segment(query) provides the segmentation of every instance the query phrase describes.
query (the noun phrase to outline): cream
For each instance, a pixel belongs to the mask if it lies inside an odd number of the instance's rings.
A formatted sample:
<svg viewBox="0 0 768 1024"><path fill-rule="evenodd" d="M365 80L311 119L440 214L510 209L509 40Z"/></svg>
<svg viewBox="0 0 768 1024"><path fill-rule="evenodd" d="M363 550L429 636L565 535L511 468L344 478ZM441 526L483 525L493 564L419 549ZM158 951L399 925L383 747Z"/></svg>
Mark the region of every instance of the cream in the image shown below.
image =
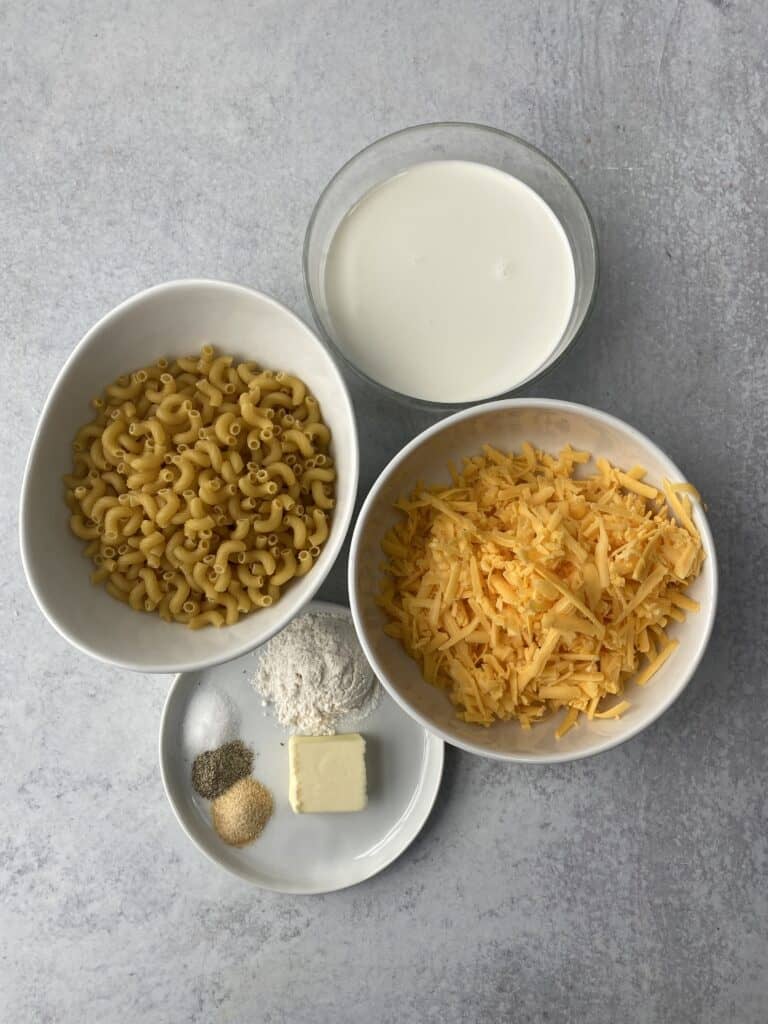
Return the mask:
<svg viewBox="0 0 768 1024"><path fill-rule="evenodd" d="M344 216L331 242L324 267L325 297L337 340L344 354L370 378L396 391L434 402L467 402L486 398L521 384L549 359L566 329L574 302L575 275L572 251L562 225L543 199L520 180L487 165L464 161L436 161L416 165L372 189Z"/></svg>

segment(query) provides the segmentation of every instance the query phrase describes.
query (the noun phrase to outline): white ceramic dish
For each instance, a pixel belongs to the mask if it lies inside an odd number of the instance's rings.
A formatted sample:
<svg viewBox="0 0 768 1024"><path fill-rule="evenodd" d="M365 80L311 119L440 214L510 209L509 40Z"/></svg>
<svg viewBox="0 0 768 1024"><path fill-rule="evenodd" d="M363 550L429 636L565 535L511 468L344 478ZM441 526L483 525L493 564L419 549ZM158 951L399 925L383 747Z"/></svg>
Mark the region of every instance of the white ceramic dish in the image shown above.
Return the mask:
<svg viewBox="0 0 768 1024"><path fill-rule="evenodd" d="M159 743L160 767L166 793L179 823L195 845L213 861L247 881L275 891L302 894L328 892L359 883L384 869L410 845L427 819L439 789L443 763L443 743L413 720L384 692L378 708L362 722L350 724L347 731L359 731L366 737L369 802L365 811L352 814L295 815L288 804L288 765L287 734L272 716L250 684L261 652L255 651L232 662L206 670L177 676L169 691L162 718ZM274 814L258 841L242 849L229 847L218 838L211 825L209 803L194 792L190 780L192 757L184 751L182 736L184 717L191 697L199 689L212 686L229 697L241 713L241 738L255 750L253 774L271 790L275 803ZM349 609L314 601L309 608L348 617Z"/></svg>
<svg viewBox="0 0 768 1024"><path fill-rule="evenodd" d="M216 281L190 280L159 285L132 297L103 318L85 335L63 367L47 398L31 448L22 487L20 515L21 554L29 584L42 611L60 634L85 653L124 668L149 672L176 672L215 664L237 656L262 643L283 627L315 593L338 556L351 520L358 482L358 440L353 408L341 372L314 333L288 309L267 296L247 288ZM297 372L316 395L333 436L332 449L338 472L337 499L329 538L311 572L293 583L275 606L244 617L235 626L195 631L132 611L89 582L90 563L82 557L82 544L70 534L61 478L71 467L71 443L77 429L92 417L88 401L121 374L165 356L176 356L194 351L207 341L225 351L273 368Z"/></svg>
<svg viewBox="0 0 768 1024"><path fill-rule="evenodd" d="M423 681L418 667L397 642L383 634L385 617L374 601L381 577L371 569L381 563L381 539L397 518L393 505L396 499L412 490L417 480L431 481L448 480L447 463L478 452L484 442L506 451L518 450L526 439L544 450L557 451L567 443L603 456L623 468L639 463L647 468L650 482L668 479L684 480L683 474L656 445L636 430L608 414L576 404L543 399L506 400L462 411L425 431L404 448L383 471L369 493L356 524L349 561L349 587L352 612L360 640L374 670L392 695L413 717L447 741L473 753L508 761L552 763L572 760L602 752L636 735L662 714L682 692L702 658L713 627L717 596L717 561L711 532L701 508L694 514L707 555L702 572L688 592L701 603L701 610L670 632L681 644L647 687L628 687L627 696L633 706L620 720L582 721L559 741L555 739L556 717L526 732L514 723L496 723L488 729L459 721L446 695Z"/></svg>

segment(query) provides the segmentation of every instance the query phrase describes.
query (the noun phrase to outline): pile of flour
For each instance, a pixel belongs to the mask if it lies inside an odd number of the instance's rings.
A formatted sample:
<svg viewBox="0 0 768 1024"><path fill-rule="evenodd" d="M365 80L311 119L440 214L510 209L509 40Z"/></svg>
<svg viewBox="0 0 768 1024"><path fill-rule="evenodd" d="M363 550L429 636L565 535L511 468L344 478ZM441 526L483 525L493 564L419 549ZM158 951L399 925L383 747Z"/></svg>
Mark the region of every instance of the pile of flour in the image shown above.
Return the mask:
<svg viewBox="0 0 768 1024"><path fill-rule="evenodd" d="M324 612L311 612L297 618L269 642L259 661L253 685L263 698L270 703L279 722L293 733L312 735L332 735L340 721L358 722L372 712L380 700L380 687L361 649L352 624L348 619Z"/></svg>

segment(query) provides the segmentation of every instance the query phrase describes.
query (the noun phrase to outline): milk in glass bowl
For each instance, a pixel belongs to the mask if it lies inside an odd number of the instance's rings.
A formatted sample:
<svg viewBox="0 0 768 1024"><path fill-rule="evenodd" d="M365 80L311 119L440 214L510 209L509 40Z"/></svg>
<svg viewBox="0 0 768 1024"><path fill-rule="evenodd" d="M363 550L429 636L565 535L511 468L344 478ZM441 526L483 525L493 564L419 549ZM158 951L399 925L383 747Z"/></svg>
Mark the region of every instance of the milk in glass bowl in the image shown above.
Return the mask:
<svg viewBox="0 0 768 1024"><path fill-rule="evenodd" d="M594 230L586 207L568 178L542 153L511 135L478 125L440 124L413 127L378 140L341 169L320 198L307 231L304 258L305 279L315 319L326 341L366 379L417 404L449 405L481 401L522 387L554 364L578 335L593 304L598 280L598 257Z"/></svg>

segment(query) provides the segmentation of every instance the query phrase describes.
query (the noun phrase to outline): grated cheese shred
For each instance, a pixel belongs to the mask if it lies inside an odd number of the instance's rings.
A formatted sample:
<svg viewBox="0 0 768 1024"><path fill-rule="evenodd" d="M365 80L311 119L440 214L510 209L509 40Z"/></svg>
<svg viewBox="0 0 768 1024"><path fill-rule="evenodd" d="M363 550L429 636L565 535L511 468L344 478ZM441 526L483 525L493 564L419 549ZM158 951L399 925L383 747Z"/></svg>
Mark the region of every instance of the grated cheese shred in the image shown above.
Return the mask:
<svg viewBox="0 0 768 1024"><path fill-rule="evenodd" d="M701 500L691 484L663 481L660 490L645 482L646 471L638 465L625 472L598 458L595 473L583 475L591 454L566 447L556 457L525 443L520 454L506 454L488 445L458 468L451 465L451 486L418 486L409 497L396 502L402 518L381 544L387 559L379 603L387 615L386 634L399 640L420 666L426 681L445 690L463 720L488 726L496 720L517 720L524 729L561 710L566 712L555 733L559 739L576 725L582 713L593 719L618 719L631 705L623 696L629 680L645 686L673 653L679 642L668 637L665 628L699 607L684 591L701 570L704 554L690 500Z"/></svg>

